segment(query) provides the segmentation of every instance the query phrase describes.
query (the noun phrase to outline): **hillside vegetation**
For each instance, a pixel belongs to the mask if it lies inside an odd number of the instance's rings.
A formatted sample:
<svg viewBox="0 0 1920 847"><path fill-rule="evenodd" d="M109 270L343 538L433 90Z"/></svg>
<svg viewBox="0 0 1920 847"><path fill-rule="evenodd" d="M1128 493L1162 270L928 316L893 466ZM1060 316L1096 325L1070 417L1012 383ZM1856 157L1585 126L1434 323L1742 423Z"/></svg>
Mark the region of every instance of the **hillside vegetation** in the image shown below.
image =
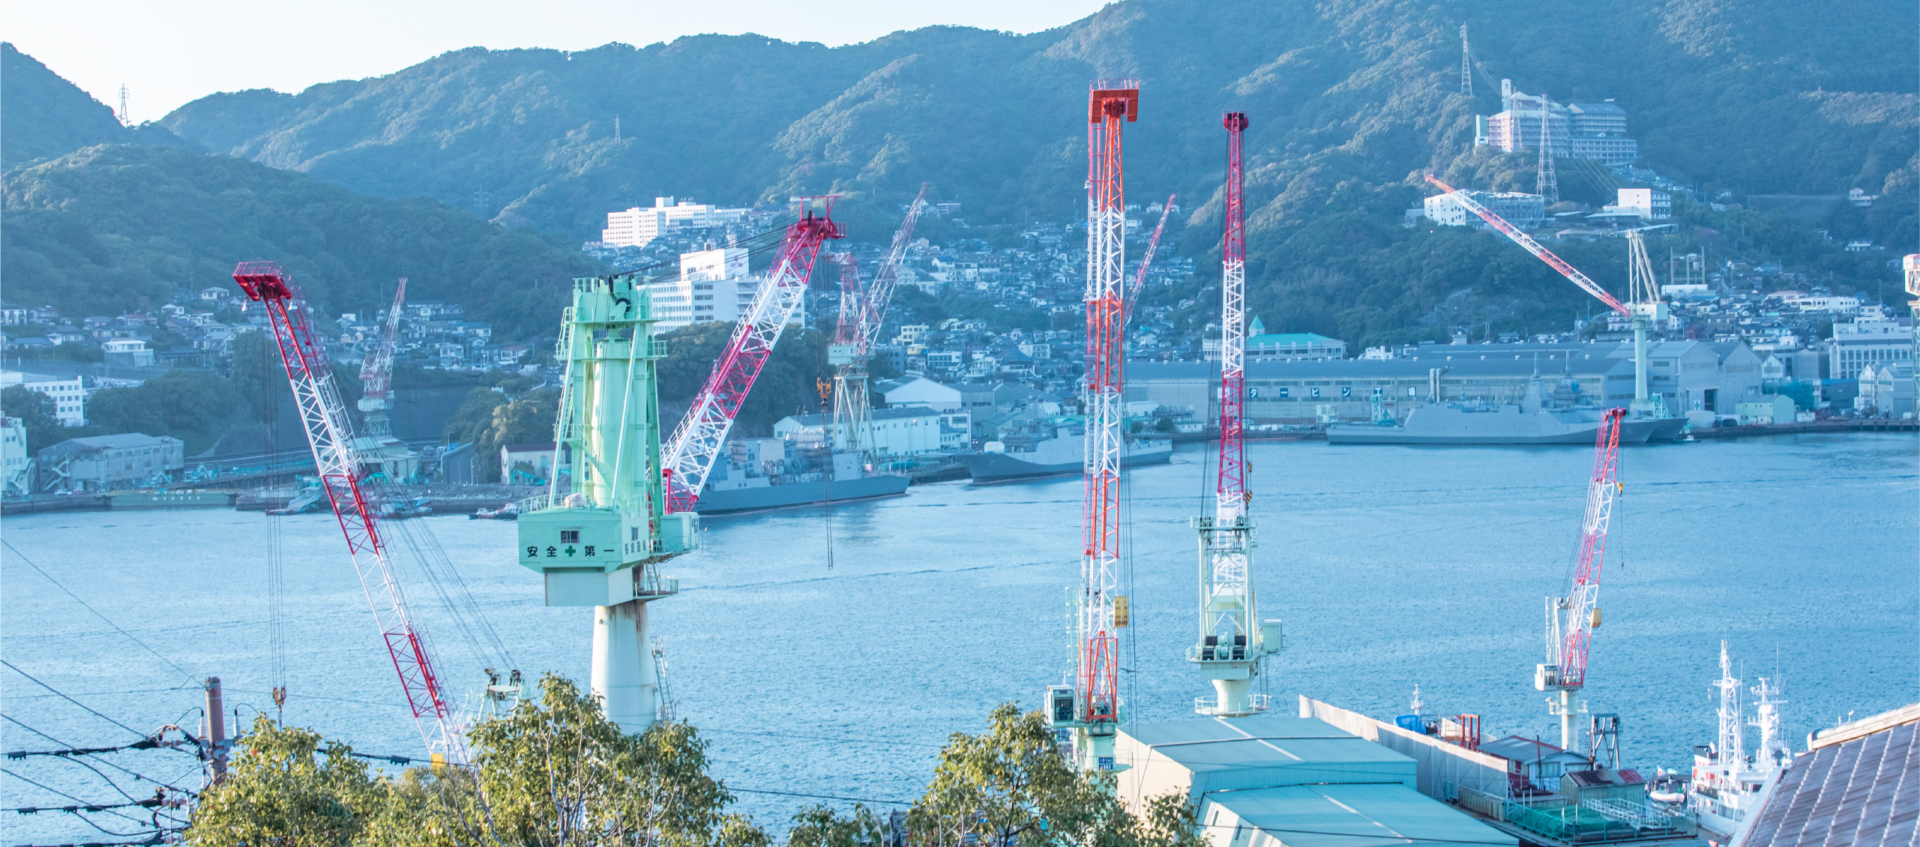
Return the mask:
<svg viewBox="0 0 1920 847"><path fill-rule="evenodd" d="M505 338L549 332L568 295L570 278L599 271L597 262L531 232L488 223L429 199L394 200L368 197L305 176L230 157L167 148L100 145L9 172L0 186L0 266L10 303L55 305L68 315L109 314L161 305L178 291L230 285L236 262L272 258L293 273L322 314L383 306L377 287L399 276L408 276L410 297L466 303L468 319L492 322Z"/></svg>

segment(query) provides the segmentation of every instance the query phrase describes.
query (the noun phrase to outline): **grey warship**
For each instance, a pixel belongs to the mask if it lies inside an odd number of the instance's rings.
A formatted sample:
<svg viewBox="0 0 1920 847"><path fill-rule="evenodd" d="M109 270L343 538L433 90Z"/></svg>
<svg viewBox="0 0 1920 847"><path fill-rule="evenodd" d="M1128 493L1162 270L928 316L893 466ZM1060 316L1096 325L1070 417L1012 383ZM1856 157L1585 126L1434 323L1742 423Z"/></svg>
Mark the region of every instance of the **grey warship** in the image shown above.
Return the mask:
<svg viewBox="0 0 1920 847"><path fill-rule="evenodd" d="M1460 402L1428 404L1412 410L1403 424L1388 419L1372 424L1337 424L1327 427L1327 440L1333 444L1464 445L1592 445L1606 410L1581 404L1578 389L1565 380L1550 398L1537 371L1519 405ZM1642 417L1623 420L1619 439L1623 445L1673 441L1680 435L1687 419L1678 417Z"/></svg>

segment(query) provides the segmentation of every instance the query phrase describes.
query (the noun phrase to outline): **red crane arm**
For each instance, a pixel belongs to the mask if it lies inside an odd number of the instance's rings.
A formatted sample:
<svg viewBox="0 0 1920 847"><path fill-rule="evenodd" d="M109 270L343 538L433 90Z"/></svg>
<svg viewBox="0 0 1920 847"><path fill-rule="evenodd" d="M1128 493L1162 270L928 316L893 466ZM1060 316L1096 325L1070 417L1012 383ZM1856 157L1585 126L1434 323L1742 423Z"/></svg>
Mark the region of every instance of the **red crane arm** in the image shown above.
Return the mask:
<svg viewBox="0 0 1920 847"><path fill-rule="evenodd" d="M1454 189L1430 174L1425 179L1450 195L1465 208L1475 213L1498 231L1547 264L1580 287L1603 302L1612 310L1622 315L1630 315L1629 309L1599 285L1496 214L1468 196L1465 191Z"/></svg>
<svg viewBox="0 0 1920 847"><path fill-rule="evenodd" d="M1160 219L1148 243L1135 278L1129 289L1123 302L1123 310L1122 321L1124 325L1130 319L1134 306L1143 291L1149 268L1157 251L1171 207L1177 195L1170 195L1165 205Z"/></svg>
<svg viewBox="0 0 1920 847"><path fill-rule="evenodd" d="M464 743L454 715L445 700L422 633L414 626L375 519L375 512L361 486L361 466L352 447L353 430L319 335L315 331L308 306L299 290L275 262L250 262L239 265L232 276L249 298L265 308L316 463L321 484L336 515L365 594L372 609L424 741L462 763L466 759Z"/></svg>

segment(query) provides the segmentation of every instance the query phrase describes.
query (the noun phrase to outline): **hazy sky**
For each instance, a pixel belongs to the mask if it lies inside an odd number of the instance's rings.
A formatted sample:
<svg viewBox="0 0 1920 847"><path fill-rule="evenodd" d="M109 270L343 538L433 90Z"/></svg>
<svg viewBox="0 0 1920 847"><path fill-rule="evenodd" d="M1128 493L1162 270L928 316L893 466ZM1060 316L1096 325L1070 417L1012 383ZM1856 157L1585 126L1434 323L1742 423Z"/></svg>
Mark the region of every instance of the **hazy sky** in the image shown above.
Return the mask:
<svg viewBox="0 0 1920 847"><path fill-rule="evenodd" d="M937 24L963 25L1025 33L1061 26L1099 10L1108 0L677 0L459 0L340 0L293 2L250 0L95 0L85 3L50 0L6 0L1 37L117 110L121 84L129 89L129 112L135 121L154 120L186 102L213 92L260 88L297 92L315 83L388 74L444 52L467 47L583 49L615 41L641 46L690 34L751 32L791 41L816 41L831 45L862 42L898 30Z"/></svg>

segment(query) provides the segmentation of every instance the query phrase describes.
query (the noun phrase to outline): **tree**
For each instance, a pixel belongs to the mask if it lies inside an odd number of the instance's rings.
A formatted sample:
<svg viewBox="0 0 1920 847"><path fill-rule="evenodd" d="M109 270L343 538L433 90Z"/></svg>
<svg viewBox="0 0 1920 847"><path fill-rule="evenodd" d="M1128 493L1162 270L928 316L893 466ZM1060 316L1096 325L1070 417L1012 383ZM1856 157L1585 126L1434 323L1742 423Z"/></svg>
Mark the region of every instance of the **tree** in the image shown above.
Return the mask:
<svg viewBox="0 0 1920 847"><path fill-rule="evenodd" d="M601 715L598 698L551 674L540 681L540 695L474 727L467 735L475 756L469 769L442 765L407 770L397 778L375 777L345 744L325 743L312 731L279 728L263 717L240 742L241 753L228 780L204 794L186 835L189 843L206 847L289 845L296 847L540 847L767 847L767 836L743 818L723 811L734 798L706 773L705 744L686 723L661 723L632 736Z"/></svg>
<svg viewBox="0 0 1920 847"><path fill-rule="evenodd" d="M989 730L977 736L957 733L951 736L924 797L908 815L907 825L912 842L933 847L956 847L965 843L1017 844L1021 847L1201 847L1192 805L1182 794L1174 793L1150 799L1142 821L1129 814L1115 794L1112 775L1078 770L1058 752L1050 729L1039 711L1021 713L1014 704L1003 704L991 712Z"/></svg>
<svg viewBox="0 0 1920 847"><path fill-rule="evenodd" d="M26 430L28 450L32 454L45 446L55 443L66 438L61 433L63 428L57 418L57 404L50 396L16 385L0 390L0 414L21 419Z"/></svg>
<svg viewBox="0 0 1920 847"><path fill-rule="evenodd" d="M350 745L326 740L308 729L279 727L263 715L256 718L252 731L238 738L238 754L226 781L202 794L186 834L188 843L201 847L251 847L271 844L292 847L342 847L359 843L368 821L388 804L389 787L371 773L366 763L354 757Z"/></svg>

